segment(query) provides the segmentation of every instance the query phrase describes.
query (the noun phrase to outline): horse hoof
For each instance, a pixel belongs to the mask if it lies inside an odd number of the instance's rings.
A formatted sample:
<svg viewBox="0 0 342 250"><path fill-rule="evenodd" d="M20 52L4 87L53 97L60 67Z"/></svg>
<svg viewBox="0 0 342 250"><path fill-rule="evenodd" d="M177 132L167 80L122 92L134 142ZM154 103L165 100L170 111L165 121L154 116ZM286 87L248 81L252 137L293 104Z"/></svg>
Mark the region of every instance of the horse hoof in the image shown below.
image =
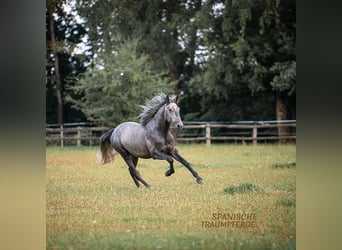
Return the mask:
<svg viewBox="0 0 342 250"><path fill-rule="evenodd" d="M198 179L195 181L199 184L203 184L203 180L202 179Z"/></svg>
<svg viewBox="0 0 342 250"><path fill-rule="evenodd" d="M167 177L170 176L175 172L172 172L169 170L168 169L165 173L166 178Z"/></svg>

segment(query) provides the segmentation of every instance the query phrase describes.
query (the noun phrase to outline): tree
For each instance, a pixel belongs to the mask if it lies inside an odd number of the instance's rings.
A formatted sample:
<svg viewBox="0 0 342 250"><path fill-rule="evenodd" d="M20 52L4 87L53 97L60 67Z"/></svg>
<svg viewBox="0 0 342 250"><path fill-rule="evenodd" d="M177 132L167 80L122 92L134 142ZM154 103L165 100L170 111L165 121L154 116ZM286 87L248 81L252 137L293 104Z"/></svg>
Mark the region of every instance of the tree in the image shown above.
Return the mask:
<svg viewBox="0 0 342 250"><path fill-rule="evenodd" d="M261 33L267 37L273 43L269 45L272 49L272 54L267 58L271 63L265 64L268 70L268 77L267 81L274 91L276 102L275 106L276 110L276 116L277 120L285 120L291 118L295 118L295 112L292 112L295 108L296 91L296 4L294 0L286 0L288 1L266 2L265 9L261 18L260 21L262 28ZM288 127L278 127L278 133L280 136L288 133Z"/></svg>
<svg viewBox="0 0 342 250"><path fill-rule="evenodd" d="M206 12L199 16L205 17L207 26L202 26L201 31L203 35L203 45L205 49L202 57L203 61L196 75L187 85L188 94L198 97L201 109L194 111L200 114L199 119L221 120L242 119L265 119L272 116L280 120L287 119L287 116L280 116L278 111L280 106L285 110L290 106L296 106L292 97L295 93L295 1L228 1L214 1L201 9ZM281 106L281 101L288 104ZM274 104L274 110L269 109Z"/></svg>
<svg viewBox="0 0 342 250"><path fill-rule="evenodd" d="M53 67L53 74L52 72L53 77L54 75L53 80L51 75L51 80L55 82L56 89L57 103L57 120L59 125L62 125L63 121L63 113L62 90L62 84L60 74L59 66L58 49L58 45L56 40L55 27L55 23L53 14L54 14L57 7L61 2L62 1L50 0L48 1L47 2L47 24L50 37L50 40L47 47L49 48L50 52L47 56L47 61L52 61Z"/></svg>
<svg viewBox="0 0 342 250"><path fill-rule="evenodd" d="M104 63L112 62L107 66L97 65L80 76L77 80L77 85L70 87L70 90L82 98L74 98L68 95L68 101L73 102L73 107L82 111L88 119L102 125L111 126L115 126L124 121L131 120L136 120L139 113L139 109L138 104L143 104L148 99L159 92L163 91L168 92L167 84L160 74L155 73L150 66L149 58L145 55L137 56L137 49L138 39L120 40L115 41L116 47L115 52L108 54L98 54L97 60Z"/></svg>
<svg viewBox="0 0 342 250"><path fill-rule="evenodd" d="M65 81L65 77L61 76L62 84L71 86L62 90L68 92L69 105L83 113L87 119L104 124L114 124L129 119L134 119L138 111L135 104L141 104L146 97L150 98L153 93L172 88L174 92L181 95L181 108L186 120L259 120L295 118L296 74L295 35L296 31L295 8L295 0L270 1L266 0L244 0L240 1L226 0L205 1L201 0L177 0L173 1L155 0L130 0L117 1L95 0L76 0L78 14L84 21L81 26L84 31L85 45L90 49L84 54L90 60L90 64L83 64L84 74L81 67L75 74L65 74L78 76ZM57 32L57 40L68 44L72 43ZM69 57L59 51L59 59L63 58L76 62L73 56ZM63 31L62 19L55 19L59 31ZM64 26L72 27L71 22L64 22ZM67 61L63 61L62 65L69 65ZM148 91L143 94L141 87Z"/></svg>
<svg viewBox="0 0 342 250"><path fill-rule="evenodd" d="M47 80L46 89L46 123L58 123L60 126L63 122L84 120L84 115L81 113L71 108L69 103L64 100L66 86L74 84L69 78L76 76L80 73L85 71L89 56L82 54L77 54L74 49L86 33L82 23L76 21L73 13L67 13L64 6L67 2L64 0L48 0L46 6L46 64L46 76Z"/></svg>
<svg viewBox="0 0 342 250"><path fill-rule="evenodd" d="M179 48L177 18L174 17L180 7L181 1L170 2L166 1L78 1L78 10L80 15L85 18L89 38L88 43L92 48L92 65L87 72L77 79L77 85L69 89L70 93L68 100L73 103L73 107L82 111L88 119L103 124L116 124L128 119L135 119L138 110L135 104L140 104L157 92L165 90L170 93L165 81L173 81L174 91L177 91L177 84L180 73L180 69L184 64L185 59ZM81 101L73 97L76 93Z"/></svg>
<svg viewBox="0 0 342 250"><path fill-rule="evenodd" d="M255 105L251 104L257 99L251 95L251 91L249 88L249 68L244 66L244 62L247 54L250 53L250 48L246 40L247 35L246 26L247 22L251 19L251 3L248 1L239 1L235 2L229 1L223 2L219 1L215 1L204 5L197 17L203 20L197 21L200 25L200 33L202 33L202 42L201 46L203 51L200 59L202 59L195 76L188 84L188 90L190 95L196 95L200 100L201 109L195 113L202 114L197 118L205 120L236 120L249 118L253 117L254 109Z"/></svg>

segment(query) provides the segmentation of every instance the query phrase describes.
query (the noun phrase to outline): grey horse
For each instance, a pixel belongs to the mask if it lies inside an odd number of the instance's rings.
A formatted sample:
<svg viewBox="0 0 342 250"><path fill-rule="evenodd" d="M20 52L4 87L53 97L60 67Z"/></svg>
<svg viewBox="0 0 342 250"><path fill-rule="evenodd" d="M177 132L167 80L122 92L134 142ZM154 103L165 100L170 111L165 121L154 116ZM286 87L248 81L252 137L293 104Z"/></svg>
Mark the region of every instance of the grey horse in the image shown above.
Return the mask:
<svg viewBox="0 0 342 250"><path fill-rule="evenodd" d="M145 106L141 106L143 110L139 116L140 122L125 122L120 124L116 127L104 133L100 138L101 164L106 164L112 162L115 157L115 154L119 153L125 161L128 166L130 174L137 187L140 187L140 182L148 188L151 187L140 175L136 168L138 162L138 158L150 158L168 161L170 167L164 175L169 176L175 172L173 165L173 158L178 161L186 167L196 179L198 184L202 184L203 180L185 159L179 155L178 151L175 146L175 140L170 131L170 124L178 130L182 129L183 125L179 112L179 108L177 104L178 96L169 96L161 93L149 101Z"/></svg>

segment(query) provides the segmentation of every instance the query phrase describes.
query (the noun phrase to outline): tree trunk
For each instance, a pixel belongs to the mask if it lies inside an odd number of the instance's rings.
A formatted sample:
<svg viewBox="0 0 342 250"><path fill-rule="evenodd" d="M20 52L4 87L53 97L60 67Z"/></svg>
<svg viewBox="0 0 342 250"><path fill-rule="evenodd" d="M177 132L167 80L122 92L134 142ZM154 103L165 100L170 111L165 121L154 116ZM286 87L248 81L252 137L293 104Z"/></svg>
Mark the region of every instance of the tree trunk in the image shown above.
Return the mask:
<svg viewBox="0 0 342 250"><path fill-rule="evenodd" d="M189 77L192 77L192 71L194 67L195 61L195 53L197 48L198 42L197 34L198 28L196 24L194 22L191 27L190 38L188 39L190 39L189 43L188 48L189 53L190 61L189 65L191 69L189 73L188 71ZM202 1L200 0L195 0L194 4L195 6L194 13L196 13L201 10Z"/></svg>
<svg viewBox="0 0 342 250"><path fill-rule="evenodd" d="M57 106L57 120L59 125L63 125L63 111L62 90L62 83L60 78L59 63L57 51L56 37L55 34L54 25L53 10L53 6L48 9L49 20L50 38L50 44L51 52L53 55L54 65L54 69L55 77L54 77L56 85Z"/></svg>
<svg viewBox="0 0 342 250"><path fill-rule="evenodd" d="M243 104L241 104L240 109L238 115L239 113L239 120L242 121L246 120L246 106Z"/></svg>
<svg viewBox="0 0 342 250"><path fill-rule="evenodd" d="M277 93L276 96L276 115L277 120L286 120L287 118L287 108L283 98L280 93ZM288 135L288 127L278 127L278 134L279 136L283 136ZM281 143L285 143L288 141L285 139L279 139L279 142Z"/></svg>

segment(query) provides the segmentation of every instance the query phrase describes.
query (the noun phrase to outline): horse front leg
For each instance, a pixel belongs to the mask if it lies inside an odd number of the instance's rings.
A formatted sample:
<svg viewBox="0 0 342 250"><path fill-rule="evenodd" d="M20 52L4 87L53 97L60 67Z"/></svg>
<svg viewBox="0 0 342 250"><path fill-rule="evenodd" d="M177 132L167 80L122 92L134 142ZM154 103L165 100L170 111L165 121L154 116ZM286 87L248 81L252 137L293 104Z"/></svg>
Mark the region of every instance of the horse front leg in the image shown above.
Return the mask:
<svg viewBox="0 0 342 250"><path fill-rule="evenodd" d="M175 171L173 165L173 160L171 156L162 152L156 151L152 154L152 158L155 159L164 160L168 161L170 166L169 171L168 169L165 173L165 177L166 175L167 177L173 175L171 174L175 173Z"/></svg>
<svg viewBox="0 0 342 250"><path fill-rule="evenodd" d="M165 172L165 176L167 177L173 175L171 174L175 173L173 165L173 161L171 164L170 162L170 169Z"/></svg>
<svg viewBox="0 0 342 250"><path fill-rule="evenodd" d="M172 155L175 159L186 167L196 179L196 182L199 184L203 184L203 180L198 174L191 166L189 162L188 162L181 156L179 154L177 149L174 149Z"/></svg>

